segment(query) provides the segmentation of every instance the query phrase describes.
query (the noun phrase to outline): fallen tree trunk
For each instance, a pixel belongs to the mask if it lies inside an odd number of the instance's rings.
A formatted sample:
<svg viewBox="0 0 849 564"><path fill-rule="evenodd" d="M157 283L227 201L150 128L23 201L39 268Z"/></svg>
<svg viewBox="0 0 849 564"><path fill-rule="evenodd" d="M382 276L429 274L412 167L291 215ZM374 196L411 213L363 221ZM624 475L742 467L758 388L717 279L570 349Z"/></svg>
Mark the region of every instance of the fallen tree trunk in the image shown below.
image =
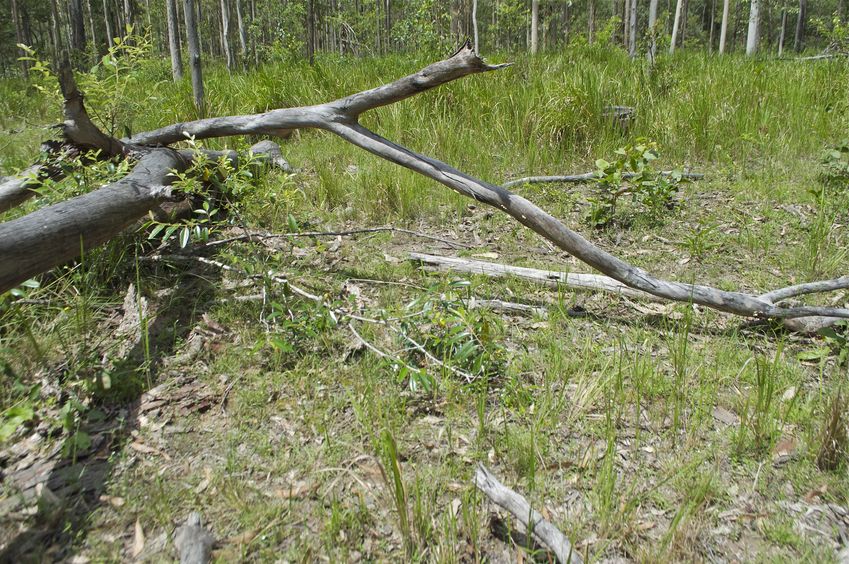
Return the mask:
<svg viewBox="0 0 849 564"><path fill-rule="evenodd" d="M661 279L604 251L528 200L501 187L470 176L436 159L421 155L388 140L362 126L358 120L362 112L399 101L464 76L498 69L507 65L489 65L477 56L468 42L450 58L433 64L418 72L391 83L328 103L311 106L273 110L262 114L213 118L175 124L158 130L133 136L124 143L93 132L84 124L68 124L80 117L74 108L85 109L75 103L76 97L66 95L66 117L65 130L68 137L78 137L77 143L97 147L107 154L127 154L132 151L142 151L140 145L174 143L190 136L197 139L234 135L286 133L295 128L316 128L326 130L382 158L410 169L439 182L461 194L501 210L519 222L593 268L628 287L663 299L696 304L747 317L784 319L817 316L849 319L849 309L811 306L783 307L756 295ZM2 253L17 246L21 235L7 228ZM45 270L62 261L44 260L39 264L30 260L30 271ZM20 276L0 277L0 292L10 289L11 280L20 280ZM86 227L78 224L75 233L77 242ZM149 172L147 177L136 179L145 182L154 181L156 175ZM135 181L130 182L138 191L142 186ZM63 86L63 92L75 92Z"/></svg>
<svg viewBox="0 0 849 564"><path fill-rule="evenodd" d="M39 210L0 225L0 292L13 288L24 281L48 269L79 257L81 253L106 242L168 197L172 170L184 170L190 159L171 149L163 148L152 150L140 159L131 173L119 181L97 190Z"/></svg>
<svg viewBox="0 0 849 564"><path fill-rule="evenodd" d="M0 213L3 213L11 209L20 205L35 195L35 192L29 188L39 183L35 180L42 176L45 166L40 164L36 164L31 166L15 175L9 176L0 180Z"/></svg>

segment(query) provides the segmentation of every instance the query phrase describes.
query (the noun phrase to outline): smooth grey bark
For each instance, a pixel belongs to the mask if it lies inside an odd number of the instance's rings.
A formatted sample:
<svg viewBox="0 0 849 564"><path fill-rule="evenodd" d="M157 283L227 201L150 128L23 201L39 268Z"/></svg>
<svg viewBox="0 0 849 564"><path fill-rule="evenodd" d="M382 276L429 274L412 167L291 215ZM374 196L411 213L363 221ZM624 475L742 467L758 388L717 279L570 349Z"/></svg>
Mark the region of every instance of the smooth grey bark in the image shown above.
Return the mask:
<svg viewBox="0 0 849 564"><path fill-rule="evenodd" d="M633 58L636 57L637 51L637 0L630 0L629 5L629 56Z"/></svg>
<svg viewBox="0 0 849 564"><path fill-rule="evenodd" d="M670 53L674 53L680 28L683 5L683 0L677 0L674 18L673 28L671 37L670 48Z"/></svg>
<svg viewBox="0 0 849 564"><path fill-rule="evenodd" d="M221 30L222 48L225 53L226 63L228 71L231 71L233 67L233 55L230 46L229 40L230 24L229 3L225 0L220 0L221 12L221 20L222 26Z"/></svg>
<svg viewBox="0 0 849 564"><path fill-rule="evenodd" d="M175 82L181 80L183 75L183 71L179 27L179 23L177 17L177 11L176 0L166 0L166 12L168 41L172 71L172 77Z"/></svg>
<svg viewBox="0 0 849 564"><path fill-rule="evenodd" d="M89 35L92 44L96 51L97 41L96 28L95 28L92 10L90 0L86 0L84 5L87 19L89 26Z"/></svg>
<svg viewBox="0 0 849 564"><path fill-rule="evenodd" d="M195 106L200 115L204 115L205 111L204 100L204 88L202 75L201 60L200 43L197 26L195 18L195 9L194 0L183 0L183 3L188 49L189 62L193 94Z"/></svg>
<svg viewBox="0 0 849 564"><path fill-rule="evenodd" d="M53 52L52 59L57 68L60 58L60 54L63 50L60 35L60 23L57 0L50 0L51 15L51 19L49 28L51 40L53 47Z"/></svg>
<svg viewBox="0 0 849 564"><path fill-rule="evenodd" d="M568 538L531 506L524 497L503 485L485 466L479 463L474 476L474 485L494 503L511 514L522 523L526 531L554 553L558 561L562 564L582 564L583 560L571 544Z"/></svg>
<svg viewBox="0 0 849 564"><path fill-rule="evenodd" d="M85 252L107 241L169 196L170 171L184 169L188 163L176 151L169 149L154 149L139 160L132 172L120 181L90 193L38 210L20 218L0 224L0 293L13 288L28 279L48 269L79 257L81 249Z"/></svg>
<svg viewBox="0 0 849 564"><path fill-rule="evenodd" d="M807 12L807 0L799 0L799 9L798 13L794 41L794 50L797 52L801 52L804 47L804 39L806 22Z"/></svg>
<svg viewBox="0 0 849 564"><path fill-rule="evenodd" d="M472 20L474 39L474 50L476 54L479 54L479 40L478 31L477 10L478 2L477 0L473 0L472 9ZM388 0L387 1L388 6Z"/></svg>
<svg viewBox="0 0 849 564"><path fill-rule="evenodd" d="M69 12L71 36L71 48L77 51L84 51L86 39L82 0L69 0Z"/></svg>
<svg viewBox="0 0 849 564"><path fill-rule="evenodd" d="M102 0L103 8L104 20L107 36L107 47L111 47L114 43L114 39L115 35L113 30L112 21L109 8L107 4L107 0Z"/></svg>
<svg viewBox="0 0 849 564"><path fill-rule="evenodd" d="M530 50L531 54L536 54L538 50L538 38L539 16L539 0L532 0L531 18L530 41Z"/></svg>
<svg viewBox="0 0 849 564"><path fill-rule="evenodd" d="M0 179L0 213L3 213L11 209L20 205L36 194L30 189L33 184L32 179L41 177L45 168L43 165L38 164L31 166L15 175Z"/></svg>
<svg viewBox="0 0 849 564"><path fill-rule="evenodd" d="M781 24L778 45L778 57L781 57L783 54L785 41L786 31L787 15L787 11L786 4L782 4L781 17Z"/></svg>
<svg viewBox="0 0 849 564"><path fill-rule="evenodd" d="M656 58L658 30L656 29L657 23L658 0L650 0L648 20L648 25L650 37L649 58L653 62Z"/></svg>
<svg viewBox="0 0 849 564"><path fill-rule="evenodd" d="M22 24L18 7L17 0L11 0L11 15L14 23L16 38L18 44L24 44L26 43ZM29 65L27 60L22 60L20 61L23 77L28 78Z"/></svg>
<svg viewBox="0 0 849 564"><path fill-rule="evenodd" d="M246 28L242 13L241 4L242 0L235 0L237 17L237 22L239 35L240 49L240 53L243 67L248 67L248 44Z"/></svg>
<svg viewBox="0 0 849 564"><path fill-rule="evenodd" d="M720 38L719 49L719 54L725 54L728 24L730 4L730 0L723 0L723 12L721 24Z"/></svg>
<svg viewBox="0 0 849 564"><path fill-rule="evenodd" d="M759 39L760 15L760 0L751 0L750 5L750 10L748 26L746 53L749 56L756 54L758 49Z"/></svg>

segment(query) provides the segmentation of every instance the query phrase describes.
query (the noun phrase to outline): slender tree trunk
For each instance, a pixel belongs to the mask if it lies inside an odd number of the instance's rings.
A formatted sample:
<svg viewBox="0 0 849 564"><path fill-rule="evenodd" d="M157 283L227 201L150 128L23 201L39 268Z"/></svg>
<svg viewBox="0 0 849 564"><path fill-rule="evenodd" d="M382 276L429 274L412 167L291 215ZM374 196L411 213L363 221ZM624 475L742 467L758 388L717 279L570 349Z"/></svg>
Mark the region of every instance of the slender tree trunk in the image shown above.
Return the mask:
<svg viewBox="0 0 849 564"><path fill-rule="evenodd" d="M670 46L670 53L674 53L678 36L683 5L683 0L677 0L675 13Z"/></svg>
<svg viewBox="0 0 849 564"><path fill-rule="evenodd" d="M17 0L11 0L11 15L14 22L15 31L17 43L22 44L26 44L23 27L17 2ZM23 77L28 79L29 62L25 60L20 61Z"/></svg>
<svg viewBox="0 0 849 564"><path fill-rule="evenodd" d="M799 0L799 11L797 19L794 42L794 50L797 52L801 52L804 47L804 40L807 11L807 0Z"/></svg>
<svg viewBox="0 0 849 564"><path fill-rule="evenodd" d="M51 25L49 26L50 30L51 41L53 45L53 54L54 68L59 68L59 64L61 57L62 47L60 31L60 21L57 3L57 0L51 0Z"/></svg>
<svg viewBox="0 0 849 564"><path fill-rule="evenodd" d="M539 0L532 0L531 22L530 39L530 50L531 54L536 54L538 50L538 37L539 15Z"/></svg>
<svg viewBox="0 0 849 564"><path fill-rule="evenodd" d="M683 0L683 5L682 9L680 25L679 34L680 38L679 43L683 49L685 43L686 37L688 19L689 7L689 0Z"/></svg>
<svg viewBox="0 0 849 564"><path fill-rule="evenodd" d="M308 40L307 45L309 65L314 65L315 41L315 11L314 0L309 0L308 3L307 25L308 29Z"/></svg>
<svg viewBox="0 0 849 564"><path fill-rule="evenodd" d="M104 21L107 37L107 48L111 47L114 43L113 40L115 36L113 29L112 23L112 19L110 14L110 10L106 0L102 0L103 9ZM54 4L55 6L55 0L53 0Z"/></svg>
<svg viewBox="0 0 849 564"><path fill-rule="evenodd" d="M69 5L69 12L71 31L71 46L73 50L81 52L84 51L86 39L82 0L70 0Z"/></svg>
<svg viewBox="0 0 849 564"><path fill-rule="evenodd" d="M657 23L658 0L650 0L648 20L648 25L650 37L649 60L654 61L656 57L658 29L656 29Z"/></svg>
<svg viewBox="0 0 849 564"><path fill-rule="evenodd" d="M725 53L728 24L730 3L730 0L723 0L723 12L721 24L719 51L720 55Z"/></svg>
<svg viewBox="0 0 849 564"><path fill-rule="evenodd" d="M592 45L594 42L595 20L595 0L589 0L588 13L588 44Z"/></svg>
<svg viewBox="0 0 849 564"><path fill-rule="evenodd" d="M240 48L240 55L242 60L242 64L245 69L248 65L248 43L246 29L243 18L241 6L242 0L235 0L236 4L237 22L239 34Z"/></svg>
<svg viewBox="0 0 849 564"><path fill-rule="evenodd" d="M709 33L709 52L712 53L714 47L715 25L716 0L711 0L710 4Z"/></svg>
<svg viewBox="0 0 849 564"><path fill-rule="evenodd" d="M176 0L166 0L166 12L168 36L168 42L171 59L172 73L172 77L175 82L181 80L183 75L183 69L181 51L179 25L177 18L177 11Z"/></svg>
<svg viewBox="0 0 849 564"><path fill-rule="evenodd" d="M135 11L133 3L133 0L124 0L123 5L124 21L127 26L135 26Z"/></svg>
<svg viewBox="0 0 849 564"><path fill-rule="evenodd" d="M475 54L479 54L479 39L478 32L477 9L478 4L477 0L473 0L472 11L472 20L474 39L474 48Z"/></svg>
<svg viewBox="0 0 849 564"><path fill-rule="evenodd" d="M758 49L760 17L760 4L759 0L751 0L747 38L746 53L749 56L756 54Z"/></svg>
<svg viewBox="0 0 849 564"><path fill-rule="evenodd" d="M195 11L194 0L183 0L183 4L185 20L191 78L195 105L200 115L204 115L205 111L204 104L204 90L201 65L201 55L198 31L195 19Z"/></svg>
<svg viewBox="0 0 849 564"><path fill-rule="evenodd" d="M221 12L221 20L222 26L221 30L222 48L225 54L227 67L228 71L231 71L233 67L233 57L229 43L229 30L230 24L229 3L225 0L220 0Z"/></svg>
<svg viewBox="0 0 849 564"><path fill-rule="evenodd" d="M637 0L630 0L630 11L629 34L629 54L632 58L636 57L637 51Z"/></svg>
<svg viewBox="0 0 849 564"><path fill-rule="evenodd" d="M88 23L89 25L89 34L92 44L96 53L97 50L97 41L96 30L93 17L90 0L85 0L85 5L84 5Z"/></svg>
<svg viewBox="0 0 849 564"><path fill-rule="evenodd" d="M781 24L779 36L778 47L778 57L781 57L783 54L786 33L787 11L786 4L783 4L781 14Z"/></svg>

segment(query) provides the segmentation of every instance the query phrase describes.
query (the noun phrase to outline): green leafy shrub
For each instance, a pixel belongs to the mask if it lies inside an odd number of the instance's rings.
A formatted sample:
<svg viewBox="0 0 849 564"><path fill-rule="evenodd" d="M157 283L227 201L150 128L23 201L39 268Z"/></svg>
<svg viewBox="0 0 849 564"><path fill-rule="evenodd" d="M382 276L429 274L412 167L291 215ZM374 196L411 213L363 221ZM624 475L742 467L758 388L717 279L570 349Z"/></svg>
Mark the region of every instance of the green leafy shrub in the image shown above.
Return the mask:
<svg viewBox="0 0 849 564"><path fill-rule="evenodd" d="M437 294L435 288L409 304L407 310L418 314L403 322L401 327L404 334L446 365L463 371L475 377L490 377L501 373L505 367L506 351L498 338L500 332L499 321L481 309L470 309L457 291L469 285L467 281L453 283L448 292ZM416 364L423 365L427 360L416 346L406 341L404 345L415 360Z"/></svg>
<svg viewBox="0 0 849 564"><path fill-rule="evenodd" d="M652 164L659 156L656 143L640 137L635 143L616 150L616 159L611 162L601 158L596 161L596 178L598 193L590 198L591 206L585 220L593 227L602 228L614 223L628 226L636 217L644 218L652 224L659 224L674 206L674 198L683 179L681 171L676 170L666 176L653 169ZM631 207L622 206L621 201L624 196L630 196Z"/></svg>

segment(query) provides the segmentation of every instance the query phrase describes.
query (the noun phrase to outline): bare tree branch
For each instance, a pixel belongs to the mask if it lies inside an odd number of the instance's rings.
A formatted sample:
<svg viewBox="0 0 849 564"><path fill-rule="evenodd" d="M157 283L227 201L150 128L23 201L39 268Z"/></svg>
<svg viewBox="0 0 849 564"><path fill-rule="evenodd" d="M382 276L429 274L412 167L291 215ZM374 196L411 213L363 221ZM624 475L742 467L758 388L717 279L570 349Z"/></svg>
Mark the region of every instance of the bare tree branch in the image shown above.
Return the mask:
<svg viewBox="0 0 849 564"><path fill-rule="evenodd" d="M542 516L538 511L534 510L524 497L504 485L483 465L479 464L475 471L474 480L475 486L497 505L512 514L542 544L551 550L561 564L581 564L583 560L571 544L568 538Z"/></svg>

